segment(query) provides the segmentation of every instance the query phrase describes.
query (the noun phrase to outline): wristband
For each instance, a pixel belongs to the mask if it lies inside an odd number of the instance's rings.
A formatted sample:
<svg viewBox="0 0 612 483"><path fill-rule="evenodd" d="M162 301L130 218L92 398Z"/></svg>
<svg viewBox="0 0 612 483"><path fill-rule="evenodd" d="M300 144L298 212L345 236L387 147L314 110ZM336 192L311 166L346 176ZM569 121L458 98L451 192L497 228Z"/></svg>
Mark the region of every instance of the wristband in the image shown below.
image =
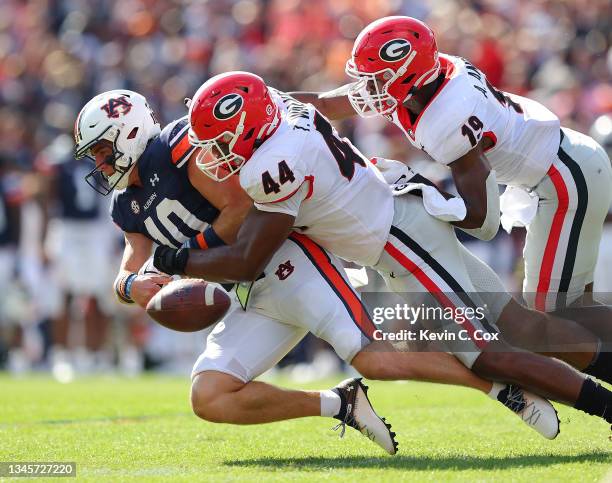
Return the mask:
<svg viewBox="0 0 612 483"><path fill-rule="evenodd" d="M203 234L203 238L206 244L207 248L217 247L226 245L226 243L221 239L212 226L210 226L204 230Z"/></svg>
<svg viewBox="0 0 612 483"><path fill-rule="evenodd" d="M114 287L116 295L120 302L127 304L131 304L135 302L130 298L129 293L129 289L126 293L126 289L129 281L129 286L131 289L131 285L137 274L133 273L128 274L123 276L116 280Z"/></svg>
<svg viewBox="0 0 612 483"><path fill-rule="evenodd" d="M210 226L204 230L204 231L189 239L182 244L181 248L191 248L204 250L210 248L227 245L218 235L215 231L212 226Z"/></svg>
<svg viewBox="0 0 612 483"><path fill-rule="evenodd" d="M126 298L132 300L131 295L131 288L134 281L137 276L137 274L133 273L129 275L128 276L125 283L124 294Z"/></svg>

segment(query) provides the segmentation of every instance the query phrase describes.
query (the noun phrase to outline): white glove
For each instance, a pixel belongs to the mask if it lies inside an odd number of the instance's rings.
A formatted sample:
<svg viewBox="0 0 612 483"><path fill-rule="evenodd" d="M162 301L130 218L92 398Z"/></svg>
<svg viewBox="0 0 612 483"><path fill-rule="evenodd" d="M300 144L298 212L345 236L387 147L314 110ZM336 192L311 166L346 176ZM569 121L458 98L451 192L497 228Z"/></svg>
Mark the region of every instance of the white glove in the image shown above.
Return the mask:
<svg viewBox="0 0 612 483"><path fill-rule="evenodd" d="M539 202L539 196L534 192L529 192L522 188L512 186L508 186L500 198L500 208L502 213L501 220L501 226L509 234L514 226L522 227L529 225L536 215Z"/></svg>

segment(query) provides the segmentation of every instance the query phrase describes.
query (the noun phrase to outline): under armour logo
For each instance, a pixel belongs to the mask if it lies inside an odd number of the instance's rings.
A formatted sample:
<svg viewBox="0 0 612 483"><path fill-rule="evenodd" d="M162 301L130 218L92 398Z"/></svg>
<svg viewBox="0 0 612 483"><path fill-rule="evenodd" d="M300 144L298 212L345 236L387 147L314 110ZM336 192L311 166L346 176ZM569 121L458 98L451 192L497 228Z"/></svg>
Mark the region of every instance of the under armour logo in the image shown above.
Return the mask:
<svg viewBox="0 0 612 483"><path fill-rule="evenodd" d="M160 181L157 173L154 173L153 177L150 178L150 182L153 187L155 187L156 183Z"/></svg>
<svg viewBox="0 0 612 483"><path fill-rule="evenodd" d="M350 387L347 387L346 391L349 392L353 390L353 386L348 386Z"/></svg>
<svg viewBox="0 0 612 483"><path fill-rule="evenodd" d="M290 276L293 272L295 268L294 267L291 263L289 259L285 262L280 264L276 272L275 273L279 279L280 280L284 280Z"/></svg>
<svg viewBox="0 0 612 483"><path fill-rule="evenodd" d="M109 118L118 118L121 114L126 115L131 109L132 105L125 96L118 97L109 99L107 103L100 108L104 110Z"/></svg>

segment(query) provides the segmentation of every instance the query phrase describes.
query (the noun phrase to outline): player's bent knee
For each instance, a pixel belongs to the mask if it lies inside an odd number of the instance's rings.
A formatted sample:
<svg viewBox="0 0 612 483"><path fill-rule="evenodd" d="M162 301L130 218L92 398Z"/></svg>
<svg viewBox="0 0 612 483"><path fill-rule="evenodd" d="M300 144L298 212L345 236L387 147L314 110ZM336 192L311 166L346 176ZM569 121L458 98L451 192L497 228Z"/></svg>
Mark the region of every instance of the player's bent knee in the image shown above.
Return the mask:
<svg viewBox="0 0 612 483"><path fill-rule="evenodd" d="M530 309L521 305L512 300L504 309L497 323L498 326L506 340L515 345L523 346L527 343L537 341L545 332L549 317L546 313Z"/></svg>
<svg viewBox="0 0 612 483"><path fill-rule="evenodd" d="M191 391L191 404L194 414L200 418L207 421L217 423L232 423L228 418L229 414L225 405L228 396L237 391L244 386L243 382L229 375L213 371L205 371L196 375L192 382Z"/></svg>
<svg viewBox="0 0 612 483"><path fill-rule="evenodd" d="M391 352L387 352L375 350L371 350L363 350L356 355L351 362L351 364L364 378L375 380L384 380L395 379L395 375L393 374L394 360L388 356L392 353ZM400 353L393 353L396 355Z"/></svg>

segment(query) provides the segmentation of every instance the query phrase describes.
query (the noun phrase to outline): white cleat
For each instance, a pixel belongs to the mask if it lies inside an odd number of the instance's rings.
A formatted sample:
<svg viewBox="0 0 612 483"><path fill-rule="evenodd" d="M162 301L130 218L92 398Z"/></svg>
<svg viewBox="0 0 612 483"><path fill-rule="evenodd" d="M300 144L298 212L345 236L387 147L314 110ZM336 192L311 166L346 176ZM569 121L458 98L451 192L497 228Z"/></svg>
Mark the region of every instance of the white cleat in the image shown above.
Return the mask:
<svg viewBox="0 0 612 483"><path fill-rule="evenodd" d="M356 429L387 452L392 455L396 454L398 445L395 439L395 433L391 431L391 425L386 422L384 418L380 418L374 410L367 396L368 387L361 382L362 378L351 378L342 382L333 389L341 398L341 408L339 414L334 417L342 422L333 429L342 428L340 437L344 436L345 429L346 425Z"/></svg>
<svg viewBox="0 0 612 483"><path fill-rule="evenodd" d="M544 437L551 440L556 438L560 431L559 425L560 425L557 412L551 403L546 399L524 390L517 386L508 384L501 390L497 396L497 400L520 417L523 422L536 431Z"/></svg>

